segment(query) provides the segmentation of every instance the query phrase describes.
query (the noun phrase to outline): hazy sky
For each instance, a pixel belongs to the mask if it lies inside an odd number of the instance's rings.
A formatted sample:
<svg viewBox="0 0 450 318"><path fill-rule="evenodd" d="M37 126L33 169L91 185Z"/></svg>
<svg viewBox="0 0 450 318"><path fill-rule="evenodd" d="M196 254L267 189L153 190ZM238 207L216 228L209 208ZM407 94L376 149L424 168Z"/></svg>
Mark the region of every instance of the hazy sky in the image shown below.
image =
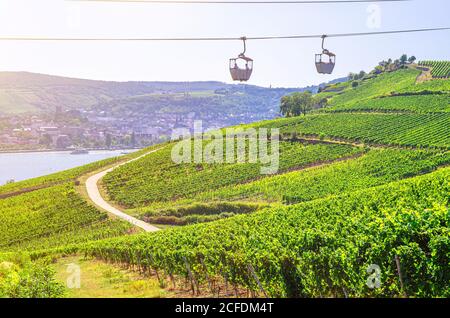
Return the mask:
<svg viewBox="0 0 450 318"><path fill-rule="evenodd" d="M409 2L379 4L375 11L369 4L261 5L187 5L120 3L77 3L60 0L0 0L0 36L99 37L153 37L256 36L364 32L398 29L440 27L449 27L450 0L417 0ZM14 42L0 42L0 71L27 71L94 79L127 81L132 80L189 81L200 80L214 80L231 82L228 70L228 59L240 53L243 44L236 42ZM254 73L249 83L266 86L304 86L322 82L346 75L351 71L369 70L380 60L391 57L396 59L403 53L414 54L420 59L450 59L450 30L441 32L328 39L326 46L338 56L334 75L325 76L316 74L314 63L314 54L320 51L320 39L249 41L247 52L255 61ZM379 29L375 16L380 9Z"/></svg>

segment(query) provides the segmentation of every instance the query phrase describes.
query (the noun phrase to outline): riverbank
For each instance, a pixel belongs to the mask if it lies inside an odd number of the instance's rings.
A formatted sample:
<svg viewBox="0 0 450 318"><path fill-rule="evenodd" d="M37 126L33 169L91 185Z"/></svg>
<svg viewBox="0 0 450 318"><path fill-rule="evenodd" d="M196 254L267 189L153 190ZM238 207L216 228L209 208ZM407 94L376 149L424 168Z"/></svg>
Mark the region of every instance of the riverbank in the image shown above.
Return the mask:
<svg viewBox="0 0 450 318"><path fill-rule="evenodd" d="M27 149L17 150L10 149L12 150L1 150L0 148L0 154L29 153L57 153L70 152L74 150L76 149L37 149L31 150ZM118 149L106 148L82 148L87 150L88 151L135 151L143 149L144 148L137 147L135 148L122 148Z"/></svg>
<svg viewBox="0 0 450 318"><path fill-rule="evenodd" d="M92 162L98 161L109 158L122 156L126 153L137 151L137 149L95 150L90 149L89 153L73 155L70 150L61 151L49 150L45 151L21 152L16 152L0 153L0 186L13 180L19 181L50 174L88 164Z"/></svg>

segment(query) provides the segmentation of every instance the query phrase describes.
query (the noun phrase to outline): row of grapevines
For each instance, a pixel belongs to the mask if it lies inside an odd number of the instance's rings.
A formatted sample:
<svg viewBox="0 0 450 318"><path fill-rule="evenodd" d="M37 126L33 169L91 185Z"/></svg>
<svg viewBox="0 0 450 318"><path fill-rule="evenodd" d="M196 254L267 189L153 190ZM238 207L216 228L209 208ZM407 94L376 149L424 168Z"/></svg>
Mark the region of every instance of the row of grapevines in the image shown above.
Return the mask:
<svg viewBox="0 0 450 318"><path fill-rule="evenodd" d="M133 210L128 210L127 212L138 216L145 221L149 223L156 224L182 225L215 221L220 219L234 216L240 214L248 214L260 210L269 206L269 204L242 202L195 202L193 203L188 200L180 200L182 201L158 203L141 208L137 208Z"/></svg>
<svg viewBox="0 0 450 318"><path fill-rule="evenodd" d="M450 112L450 94L431 94L427 95L396 96L384 98L377 98L349 104L344 104L326 109L328 111L336 112L343 111L405 111L419 113Z"/></svg>
<svg viewBox="0 0 450 318"><path fill-rule="evenodd" d="M412 84L403 88L397 90L392 93L403 94L409 94L413 93L418 94L431 93L435 92L440 93L450 93L450 79L434 79L436 80L427 81L420 83L416 84Z"/></svg>
<svg viewBox="0 0 450 318"><path fill-rule="evenodd" d="M0 250L11 250L29 248L38 248L61 245L71 242L84 241L90 237L107 237L120 235L125 233L131 228L130 224L114 220L108 220L107 214L99 211L85 202L76 192L71 184L63 184L0 200Z"/></svg>
<svg viewBox="0 0 450 318"><path fill-rule="evenodd" d="M442 153L434 151L426 151L391 149L376 149L370 151L362 157L356 159L289 173L259 180L250 183L221 189L200 194L195 199L200 200L259 200L283 202L291 204L320 198L332 195L364 189L384 184L435 170L439 166L450 163L450 152Z"/></svg>
<svg viewBox="0 0 450 318"><path fill-rule="evenodd" d="M449 78L450 76L450 61L421 61L418 65L430 67L432 68L431 73L434 78Z"/></svg>
<svg viewBox="0 0 450 318"><path fill-rule="evenodd" d="M384 114L368 113L329 113L296 118L297 122L291 121L285 126L281 126L281 132L290 135L294 134L299 135L311 135L335 138L341 138L366 143L400 146L421 147L434 147L450 149L450 113L424 114L392 114L388 113ZM278 121L273 121L275 127Z"/></svg>
<svg viewBox="0 0 450 318"><path fill-rule="evenodd" d="M103 179L111 199L131 207L142 206L154 202L193 197L197 193L216 188L250 181L262 177L261 168L270 164L256 163L198 163L175 164L171 159L172 144L159 151L114 170ZM303 167L313 163L337 159L346 156L350 156L362 151L362 149L344 145L305 144L294 142L280 142L279 171L283 172L293 168ZM246 150L248 155L248 146Z"/></svg>
<svg viewBox="0 0 450 318"><path fill-rule="evenodd" d="M372 79L362 82L357 88L349 88L342 93L334 96L330 101L330 105L340 105L355 102L359 102L363 100L386 95L412 85L414 85L417 75L421 73L417 70L407 69L384 73Z"/></svg>

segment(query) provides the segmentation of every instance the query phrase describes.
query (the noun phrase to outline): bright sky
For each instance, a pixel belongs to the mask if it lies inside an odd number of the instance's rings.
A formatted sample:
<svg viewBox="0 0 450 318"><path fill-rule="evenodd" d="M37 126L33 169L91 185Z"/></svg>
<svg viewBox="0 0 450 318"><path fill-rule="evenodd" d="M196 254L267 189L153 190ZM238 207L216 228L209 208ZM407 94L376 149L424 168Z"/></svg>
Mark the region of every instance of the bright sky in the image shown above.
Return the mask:
<svg viewBox="0 0 450 318"><path fill-rule="evenodd" d="M61 0L0 0L0 36L98 37L222 37L284 35L363 32L416 28L449 27L450 0L415 0L408 2L372 4L258 5L188 5L129 3L78 3ZM240 53L242 49L241 42L220 42L9 42L0 42L0 71L26 71L93 79L126 81L131 80L189 81L200 80L214 80L231 82L228 70L228 59ZM322 82L346 75L351 71L369 70L381 60L389 57L398 58L402 53L413 54L420 59L450 59L450 30L440 32L327 39L326 47L337 54L337 63L334 74L325 76L316 74L314 63L314 54L320 51L320 39L253 41L248 42L247 54L255 60L254 73L249 83L264 86L292 86L299 87Z"/></svg>

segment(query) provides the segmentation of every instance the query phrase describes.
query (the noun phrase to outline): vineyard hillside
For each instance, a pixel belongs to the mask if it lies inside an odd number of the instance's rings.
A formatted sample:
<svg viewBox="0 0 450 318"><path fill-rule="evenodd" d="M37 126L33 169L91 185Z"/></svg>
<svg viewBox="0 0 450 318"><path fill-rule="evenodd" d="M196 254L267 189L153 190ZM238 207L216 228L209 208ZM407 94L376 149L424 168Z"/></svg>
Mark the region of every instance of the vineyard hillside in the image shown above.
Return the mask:
<svg viewBox="0 0 450 318"><path fill-rule="evenodd" d="M242 131L261 128L278 129L280 134L278 170L272 174L261 173L264 164L247 162L255 153L248 140L242 146L245 151L244 162L229 162L221 154L222 163L197 162L175 163L172 153L180 143L169 142L123 157L112 159L48 176L0 187L0 260L14 261L19 253L25 253L33 263L64 257L85 257L156 277L162 286L187 290L194 295L216 295L233 296L244 295L281 297L450 297L450 79L440 76L448 62L424 62L397 70L372 74L353 85L352 81L337 84L316 94L327 101L326 106L297 117L282 118L232 127ZM89 176L115 166L102 178L98 186L103 198L122 211L161 229L155 233L144 233L133 225L99 210L86 193L84 182ZM375 263L383 273L380 288L367 287L367 269ZM422 82L416 81L425 66L433 68L437 78ZM200 144L206 148L210 140L204 139ZM226 146L230 138L224 138L222 146ZM268 139L268 148L276 143ZM399 266L404 276L399 280ZM215 132L225 136L225 130Z"/></svg>
<svg viewBox="0 0 450 318"><path fill-rule="evenodd" d="M431 68L431 73L434 78L449 78L450 76L450 61L423 61L419 63L419 65L429 67Z"/></svg>

